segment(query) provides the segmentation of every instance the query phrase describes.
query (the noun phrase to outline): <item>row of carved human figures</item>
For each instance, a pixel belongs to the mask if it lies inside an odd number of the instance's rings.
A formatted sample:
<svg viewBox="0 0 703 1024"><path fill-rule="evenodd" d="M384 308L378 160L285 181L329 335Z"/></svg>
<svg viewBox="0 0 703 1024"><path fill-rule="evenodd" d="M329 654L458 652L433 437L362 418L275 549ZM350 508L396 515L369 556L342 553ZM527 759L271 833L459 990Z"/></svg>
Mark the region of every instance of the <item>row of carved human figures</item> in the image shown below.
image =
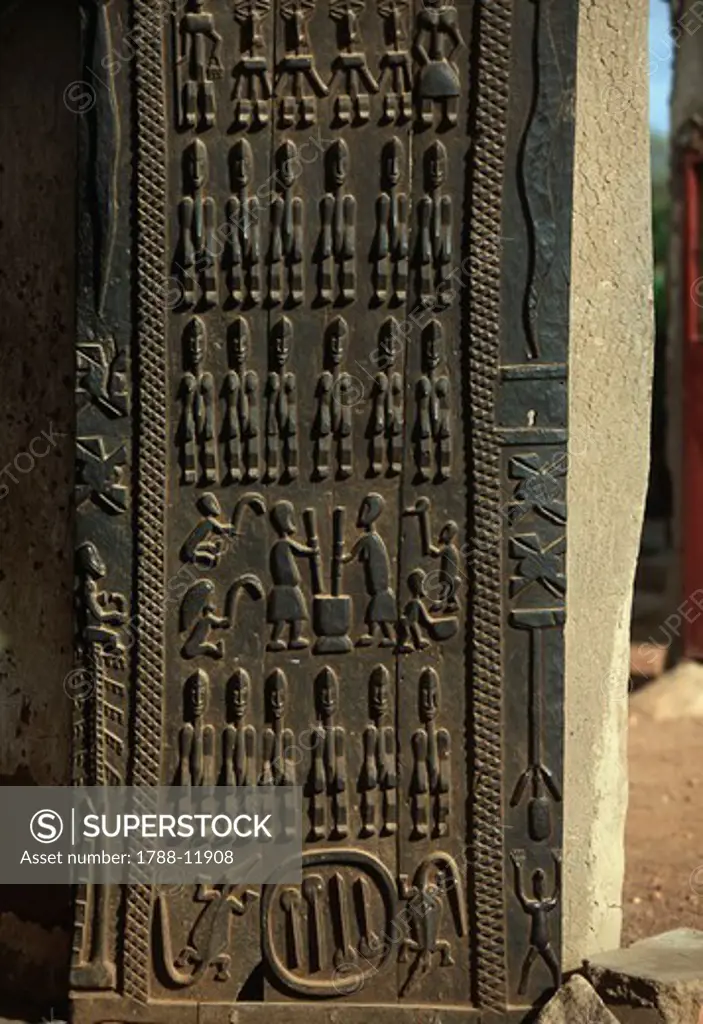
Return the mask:
<svg viewBox="0 0 703 1024"><path fill-rule="evenodd" d="M391 681L388 669L380 664L371 671L368 684L368 723L361 736L362 762L358 780L349 780L347 764L351 743L339 713L340 691L338 675L327 665L315 676L310 726L297 736L287 724L288 684L284 671L275 668L264 683L265 725L258 728L250 722L251 679L245 669L236 669L225 690L226 723L221 730L218 751L215 727L207 722L211 688L208 674L200 669L189 677L184 686L184 722L179 732L179 760L175 783L181 787L227 785L232 786L303 785L310 825L309 840L346 838L350 832L350 800L360 793L358 837L389 836L398 831L398 754L391 702ZM435 669L422 670L418 684L418 714L420 725L411 736L412 766L408 787L413 839L449 835L451 804L451 744L449 730L436 724L440 708L440 679Z"/></svg>
<svg viewBox="0 0 703 1024"><path fill-rule="evenodd" d="M412 116L412 93L416 94L419 120L425 127L433 126L438 114L440 125L456 126L461 85L459 71L452 58L456 50L465 45L459 27L457 10L452 0L425 0L418 13L412 47L407 40L407 15L410 0L377 0L377 11L383 22L385 51L376 74L370 68L358 24L367 0L328 0L329 16L337 25L337 40L328 80L322 78L310 42L307 23L315 9L316 0L284 0L278 5L284 24L282 53L273 72L270 68L264 26L271 9L271 0L233 0L234 17L240 26L239 56L232 69L233 85L234 129L260 129L269 122L272 105L277 96L280 125L286 127L312 126L317 118L317 101L334 94L334 125L365 124L371 117L370 95L382 93L382 123L405 122ZM216 124L216 81L226 74L221 55L223 39L216 29L214 15L205 10L205 0L188 0L189 8L175 27L176 126L206 130Z"/></svg>
<svg viewBox="0 0 703 1024"><path fill-rule="evenodd" d="M316 283L308 298L317 305L352 303L358 296L358 262L366 258L371 265L372 305L404 305L408 299L412 271L419 302L446 308L453 300L451 264L454 258L454 217L452 196L445 191L448 162L447 147L435 139L424 152L424 193L416 202L414 215L404 178L409 174L403 144L394 137L381 149L380 190L375 199L374 229L365 258L357 234L358 199L350 188L350 155L347 143L339 138L324 151L327 190L318 201L319 227L315 244L306 239L306 202L296 185L306 166L296 145L288 139L276 150L274 175L268 174L268 162L263 184L257 187L253 152L248 140L238 140L229 152L230 194L222 216L208 188L210 159L205 143L198 138L186 146L183 156L184 193L178 204L178 237L172 268L175 290L171 300L175 309L210 308L220 303L222 272L226 278L224 306L297 305L305 302L307 263L317 264Z"/></svg>
<svg viewBox="0 0 703 1024"><path fill-rule="evenodd" d="M273 328L268 373L262 386L258 372L249 368L250 330L245 318L238 317L229 329L229 369L218 389L213 374L204 369L208 347L205 322L197 315L188 322L183 337L185 371L179 388L180 414L177 436L182 484L231 484L262 481L286 483L298 478L300 467L300 432L297 375L289 367L293 346L293 324L284 316ZM356 409L364 402L369 412L363 421L368 477L400 475L403 464L406 415L403 378L397 367L400 332L398 322L391 316L381 326L371 372L359 367L364 376L349 373L345 366L349 345L349 327L343 317L336 317L326 330L321 371L314 381L314 419L306 431L312 442L312 480L347 479L354 473ZM431 320L422 333L422 371L414 386L414 419L411 439L417 481L446 481L451 475L453 433L449 376L440 369L444 361L442 328L439 320ZM261 390L263 394L263 419L261 423Z"/></svg>

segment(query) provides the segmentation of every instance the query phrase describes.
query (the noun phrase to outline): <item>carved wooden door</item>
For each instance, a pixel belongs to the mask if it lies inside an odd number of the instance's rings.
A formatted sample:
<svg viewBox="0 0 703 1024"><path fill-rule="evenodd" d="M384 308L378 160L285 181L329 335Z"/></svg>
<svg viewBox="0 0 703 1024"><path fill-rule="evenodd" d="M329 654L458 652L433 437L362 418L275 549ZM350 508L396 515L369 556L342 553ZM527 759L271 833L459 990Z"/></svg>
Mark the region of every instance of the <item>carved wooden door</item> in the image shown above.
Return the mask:
<svg viewBox="0 0 703 1024"><path fill-rule="evenodd" d="M84 889L78 892L72 982L77 1020L367 1020L370 1009L388 1019L480 1017L517 1020L559 980L568 275L576 2L521 0L85 0L85 74L71 89L80 116L82 177L79 235L77 665L90 696L75 706L75 780L138 785L300 785L305 807L304 878L299 886Z"/></svg>

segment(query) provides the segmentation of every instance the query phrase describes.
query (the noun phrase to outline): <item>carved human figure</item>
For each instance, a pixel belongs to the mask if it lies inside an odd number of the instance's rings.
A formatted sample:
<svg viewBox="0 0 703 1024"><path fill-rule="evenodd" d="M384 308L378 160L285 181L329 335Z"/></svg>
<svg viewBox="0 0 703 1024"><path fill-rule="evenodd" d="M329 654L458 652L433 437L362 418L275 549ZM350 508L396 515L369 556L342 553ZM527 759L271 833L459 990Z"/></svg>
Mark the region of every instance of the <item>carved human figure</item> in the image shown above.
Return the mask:
<svg viewBox="0 0 703 1024"><path fill-rule="evenodd" d="M458 99L461 94L461 84L457 65L451 59L456 49L465 45L458 25L458 12L452 0L424 0L417 17L417 28L414 43L415 52L420 65L416 85L420 106L419 114L421 122L429 128L433 125L435 108L439 107L442 119L450 126L456 126L458 118Z"/></svg>
<svg viewBox="0 0 703 1024"><path fill-rule="evenodd" d="M216 416L216 400L214 380L211 373L202 370L206 352L207 338L205 325L201 317L195 316L187 323L183 334L184 362L185 372L182 378L179 393L181 412L177 433L177 442L180 449L183 484L196 484L200 478L205 484L215 484L218 479L218 462Z"/></svg>
<svg viewBox="0 0 703 1024"><path fill-rule="evenodd" d="M269 481L277 480L281 475L286 480L296 479L298 472L298 431L296 378L294 373L285 369L290 355L293 336L292 324L288 317L282 317L273 330L273 343L271 357L272 368L268 375L266 389L266 455L267 477Z"/></svg>
<svg viewBox="0 0 703 1024"><path fill-rule="evenodd" d="M379 334L377 361L379 368L374 377L371 399L371 415L368 428L370 455L370 475L377 476L383 473L385 466L388 477L398 475L402 468L404 422L403 383L401 374L396 370L397 348L399 335L398 322L390 316L382 325Z"/></svg>
<svg viewBox="0 0 703 1024"><path fill-rule="evenodd" d="M379 13L384 20L386 51L381 60L381 73L379 81L379 87L383 95L383 111L386 124L395 121L400 123L409 119L412 112L412 61L406 38L404 21L410 0L380 0L378 7Z"/></svg>
<svg viewBox="0 0 703 1024"><path fill-rule="evenodd" d="M269 675L265 685L265 705L268 724L262 733L262 772L260 781L262 785L285 785L292 786L296 784L296 772L293 757L294 740L293 731L285 726L285 720L287 700L287 681L284 672L277 668Z"/></svg>
<svg viewBox="0 0 703 1024"><path fill-rule="evenodd" d="M314 11L316 0L282 0L280 8L284 24L285 52L278 65L276 79L276 92L280 97L280 122L282 127L310 127L316 122L316 98L328 96L329 90L317 70L309 39L307 22Z"/></svg>
<svg viewBox="0 0 703 1024"><path fill-rule="evenodd" d="M447 306L451 303L452 292L449 286L449 269L453 256L453 212L452 197L441 192L447 176L447 151L443 143L435 140L425 153L424 165L425 181L425 195L418 200L418 246L419 254L420 300L425 305L437 307Z"/></svg>
<svg viewBox="0 0 703 1024"><path fill-rule="evenodd" d="M416 414L414 434L416 467L419 479L425 481L435 477L438 482L449 478L451 474L452 450L452 438L450 400L450 385L448 376L437 371L443 359L443 330L438 320L434 319L427 324L422 333L422 349L423 373L416 384Z"/></svg>
<svg viewBox="0 0 703 1024"><path fill-rule="evenodd" d="M269 252L269 299L272 304L286 303L290 305L300 304L304 299L303 258L303 248L304 199L293 194L296 177L296 169L300 166L297 148L293 142L286 140L279 148L276 155L277 171L276 178L278 193L271 202L271 236Z"/></svg>
<svg viewBox="0 0 703 1024"><path fill-rule="evenodd" d="M398 189L403 175L404 153L402 143L395 137L384 145L381 158L381 191L376 204L376 233L374 245L375 258L374 275L374 289L377 302L382 303L391 300L396 304L405 303L407 296L409 245L408 234L408 195Z"/></svg>
<svg viewBox="0 0 703 1024"><path fill-rule="evenodd" d="M259 197L250 191L254 178L254 160L251 146L247 139L239 139L230 150L230 182L232 193L226 204L227 227L228 231L226 257L229 296L234 304L258 305L262 296Z"/></svg>
<svg viewBox="0 0 703 1024"><path fill-rule="evenodd" d="M109 660L115 659L119 661L126 653L118 628L126 622L126 599L121 593L101 590L101 582L107 576L107 568L95 544L90 540L79 546L76 552L76 608L78 633L84 656L91 663L97 653L104 656Z"/></svg>
<svg viewBox="0 0 703 1024"><path fill-rule="evenodd" d="M337 676L331 668L323 667L315 681L315 699L317 722L313 729L313 750L310 782L311 802L311 834L313 838L345 838L348 833L348 819L345 740L345 728L335 723L335 716L338 709L339 687Z"/></svg>
<svg viewBox="0 0 703 1024"><path fill-rule="evenodd" d="M250 346L250 328L244 317L237 317L231 326L229 333L229 356L231 369L226 373L222 391L225 403L225 414L222 437L229 481L233 483L256 481L261 472L261 444L259 414L259 377L256 371L247 368Z"/></svg>
<svg viewBox="0 0 703 1024"><path fill-rule="evenodd" d="M288 501L278 501L271 511L271 522L278 536L271 549L269 562L273 585L268 597L267 620L272 626L271 637L267 646L269 651L296 650L309 646L309 640L303 636L303 628L309 617L307 604L301 588L301 578L296 559L301 557L313 558L319 549L313 545L306 545L294 539L296 528L294 506ZM289 626L289 637L287 643L283 638L285 627Z"/></svg>
<svg viewBox="0 0 703 1024"><path fill-rule="evenodd" d="M457 614L445 614L433 616L426 606L427 595L427 574L421 569L415 569L408 576L407 580L410 598L404 607L398 630L398 653L408 653L425 649L430 645L430 641L439 642L449 640L458 633L459 621ZM440 596L445 592L441 585L438 589Z"/></svg>
<svg viewBox="0 0 703 1024"><path fill-rule="evenodd" d="M329 0L329 15L338 25L338 42L339 52L332 65L333 73L330 82L330 90L338 74L342 81L341 90L335 99L335 110L337 123L341 125L354 122L367 123L370 116L370 94L378 93L379 87L369 68L363 48L358 20L365 7L365 0Z"/></svg>
<svg viewBox="0 0 703 1024"><path fill-rule="evenodd" d="M177 785L182 787L201 786L214 786L216 782L214 728L204 723L208 708L210 693L210 683L207 673L198 669L187 681L184 688L184 723L179 732L179 763Z"/></svg>
<svg viewBox="0 0 703 1024"><path fill-rule="evenodd" d="M267 65L266 46L263 34L263 22L270 12L271 0L234 0L234 17L240 26L240 58L233 71L234 81L232 95L234 103L234 126L240 129L260 129L269 122L269 102L273 94L271 76Z"/></svg>
<svg viewBox="0 0 703 1024"><path fill-rule="evenodd" d="M183 128L212 127L215 123L216 102L214 81L224 76L224 69L219 56L223 39L215 28L213 15L205 11L205 0L188 0L188 7L179 24L177 57L175 64L177 104L177 126Z"/></svg>
<svg viewBox="0 0 703 1024"><path fill-rule="evenodd" d="M430 500L424 496L417 499L415 506L407 509L404 514L418 516L423 555L438 559L439 567L437 574L433 573L434 590L438 598L430 607L431 612L452 615L457 614L460 610L458 599L458 590L465 576L462 570L462 555L456 544L458 527L455 521L449 520L442 526L436 543L433 544L430 519Z"/></svg>
<svg viewBox="0 0 703 1024"><path fill-rule="evenodd" d="M194 306L199 300L205 307L215 306L218 300L217 270L215 241L216 217L215 200L206 194L209 172L209 164L207 148L201 139L196 139L184 150L183 161L184 195L178 205L179 240L173 267L181 286L181 300L184 307Z"/></svg>
<svg viewBox="0 0 703 1024"><path fill-rule="evenodd" d="M467 935L468 927L464 893L458 866L452 857L439 851L423 860L416 871L411 886L405 876L401 876L401 896L408 901L409 919L413 937L402 942L398 958L400 963L406 963L410 952L414 953L415 957L399 993L401 997L406 997L420 978L432 969L434 961L439 956L439 967L450 967L455 965L451 942L445 938L441 938L445 904L449 906L456 935L461 938Z"/></svg>
<svg viewBox="0 0 703 1024"><path fill-rule="evenodd" d="M388 669L382 665L378 665L372 670L369 680L369 723L363 732L363 749L364 757L359 784L361 795L361 837L373 836L378 830L381 835L394 834L397 830L397 783L395 729L388 721L390 702L389 698L390 680Z"/></svg>
<svg viewBox="0 0 703 1024"><path fill-rule="evenodd" d="M513 850L510 855L515 869L515 893L524 911L531 919L529 946L523 962L518 990L519 994L524 995L527 991L530 974L536 958L541 958L551 972L554 988L558 989L561 984L561 971L558 958L551 944L549 930L548 915L558 907L561 893L561 855L559 851L552 851L554 863L554 886L551 897L546 895L545 880L545 873L540 867L533 871L531 876L532 898L525 894L523 883L523 871L526 858L523 850Z"/></svg>
<svg viewBox="0 0 703 1024"><path fill-rule="evenodd" d="M223 732L223 740L224 784L228 786L253 786L257 784L256 747L256 728L246 722L249 707L250 693L250 677L244 669L239 668L234 672L227 685L226 695L227 723Z"/></svg>
<svg viewBox="0 0 703 1024"><path fill-rule="evenodd" d="M437 728L436 719L439 712L440 690L439 676L435 670L430 668L421 673L419 683L418 706L419 717L422 724L413 734L411 743L413 754L413 770L410 790L414 837L418 838L446 836L449 832L450 800L450 765L451 743L449 731L444 728Z"/></svg>
<svg viewBox="0 0 703 1024"><path fill-rule="evenodd" d="M352 393L352 378L342 367L348 346L349 328L345 318L335 317L328 327L325 340L326 368L318 379L316 390L317 410L314 428L314 466L317 479L326 479L331 471L336 452L337 479L345 479L352 474L353 466L352 407L350 401Z"/></svg>
<svg viewBox="0 0 703 1024"><path fill-rule="evenodd" d="M390 561L386 545L377 531L376 524L385 507L385 502L381 494L371 493L364 498L360 506L356 526L365 532L355 542L351 551L342 555L342 562L347 563L357 559L364 567L366 587L369 599L365 614L367 630L357 641L357 646L368 646L374 642L376 629L381 633L380 646L393 646L395 642L393 628L397 619L396 598L391 586L391 572Z"/></svg>
<svg viewBox="0 0 703 1024"><path fill-rule="evenodd" d="M202 656L220 660L224 655L224 643L222 639L213 642L210 638L213 631L227 629L235 622L237 603L241 593L246 593L252 601L259 601L263 596L263 589L259 578L250 573L245 573L235 579L227 591L224 607L224 615L218 614L215 596L216 586L210 579L199 580L191 585L185 593L180 609L180 632L188 634L181 650L182 657L189 659Z"/></svg>
<svg viewBox="0 0 703 1024"><path fill-rule="evenodd" d="M211 569L217 567L221 557L226 549L226 538L233 535L231 525L221 520L222 510L219 502L215 495L207 491L197 499L196 507L203 517L191 531L181 547L181 558L184 562L194 564L200 568Z"/></svg>
<svg viewBox="0 0 703 1024"><path fill-rule="evenodd" d="M331 188L320 200L320 213L321 229L319 247L319 300L328 303L335 301L346 303L353 301L356 293L356 197L350 192L345 192L349 169L349 149L344 139L338 139L330 146L327 157L329 181Z"/></svg>
<svg viewBox="0 0 703 1024"><path fill-rule="evenodd" d="M212 631L229 628L230 622L226 617L218 614L214 597L215 585L209 580L200 580L189 588L184 597L181 608L181 632L188 632L188 636L182 648L182 656L189 659L201 656L206 656L220 660L224 655L224 643L222 639L212 642L210 636Z"/></svg>

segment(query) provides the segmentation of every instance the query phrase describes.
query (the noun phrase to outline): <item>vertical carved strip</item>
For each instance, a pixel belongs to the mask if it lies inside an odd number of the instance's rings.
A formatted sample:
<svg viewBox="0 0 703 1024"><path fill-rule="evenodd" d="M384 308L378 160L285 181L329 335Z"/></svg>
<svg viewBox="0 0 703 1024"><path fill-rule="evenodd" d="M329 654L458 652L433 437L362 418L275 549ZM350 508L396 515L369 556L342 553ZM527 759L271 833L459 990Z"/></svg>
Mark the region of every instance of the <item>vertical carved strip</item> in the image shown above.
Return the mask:
<svg viewBox="0 0 703 1024"><path fill-rule="evenodd" d="M477 80L478 100L476 117L470 255L472 286L470 298L471 337L470 356L470 384L472 395L472 445L474 516L473 544L481 556L474 561L473 602L474 611L473 660L476 785L473 808L473 840L475 860L475 900L477 964L477 994L480 1007L500 1007L506 1005L506 973L504 927L504 883L502 837L501 737L502 725L501 596L500 549L490 531L500 504L499 446L495 431L494 391L499 359L500 319L501 202L508 100L512 10L512 0L484 0L480 7Z"/></svg>
<svg viewBox="0 0 703 1024"><path fill-rule="evenodd" d="M159 784L164 666L162 627L165 593L164 519L167 453L166 430L165 304L167 255L166 190L166 137L163 68L163 15L161 6L148 0L133 0L133 23L136 46L136 110L137 190L136 199L137 237L137 300L136 319L139 438L136 492L137 541L136 556L136 606L139 616L136 651L134 756L131 781L134 786L154 786ZM151 892L149 886L135 885L128 889L124 949L124 994L140 1002L147 1002L149 989Z"/></svg>

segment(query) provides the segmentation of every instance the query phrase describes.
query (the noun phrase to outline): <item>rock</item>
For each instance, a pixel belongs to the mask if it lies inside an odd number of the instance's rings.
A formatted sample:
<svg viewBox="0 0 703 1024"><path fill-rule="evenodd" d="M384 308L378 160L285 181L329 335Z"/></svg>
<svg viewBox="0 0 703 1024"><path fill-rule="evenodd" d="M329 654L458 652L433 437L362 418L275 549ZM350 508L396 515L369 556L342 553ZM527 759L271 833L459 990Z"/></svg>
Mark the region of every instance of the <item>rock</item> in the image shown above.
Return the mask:
<svg viewBox="0 0 703 1024"><path fill-rule="evenodd" d="M703 931L691 929L679 929L637 942L630 947L596 955L584 964L585 974L601 998L610 1004L624 1004L633 1008L648 1009L658 1024L699 1024L703 1018Z"/></svg>
<svg viewBox="0 0 703 1024"><path fill-rule="evenodd" d="M619 1024L615 1018L589 983L581 976L575 975L563 986L543 1009L536 1020L536 1024Z"/></svg>
<svg viewBox="0 0 703 1024"><path fill-rule="evenodd" d="M630 706L634 712L647 715L658 721L665 721L689 718L703 718L703 664L692 661L682 661L675 668L661 676L658 680L635 693L631 700Z"/></svg>

